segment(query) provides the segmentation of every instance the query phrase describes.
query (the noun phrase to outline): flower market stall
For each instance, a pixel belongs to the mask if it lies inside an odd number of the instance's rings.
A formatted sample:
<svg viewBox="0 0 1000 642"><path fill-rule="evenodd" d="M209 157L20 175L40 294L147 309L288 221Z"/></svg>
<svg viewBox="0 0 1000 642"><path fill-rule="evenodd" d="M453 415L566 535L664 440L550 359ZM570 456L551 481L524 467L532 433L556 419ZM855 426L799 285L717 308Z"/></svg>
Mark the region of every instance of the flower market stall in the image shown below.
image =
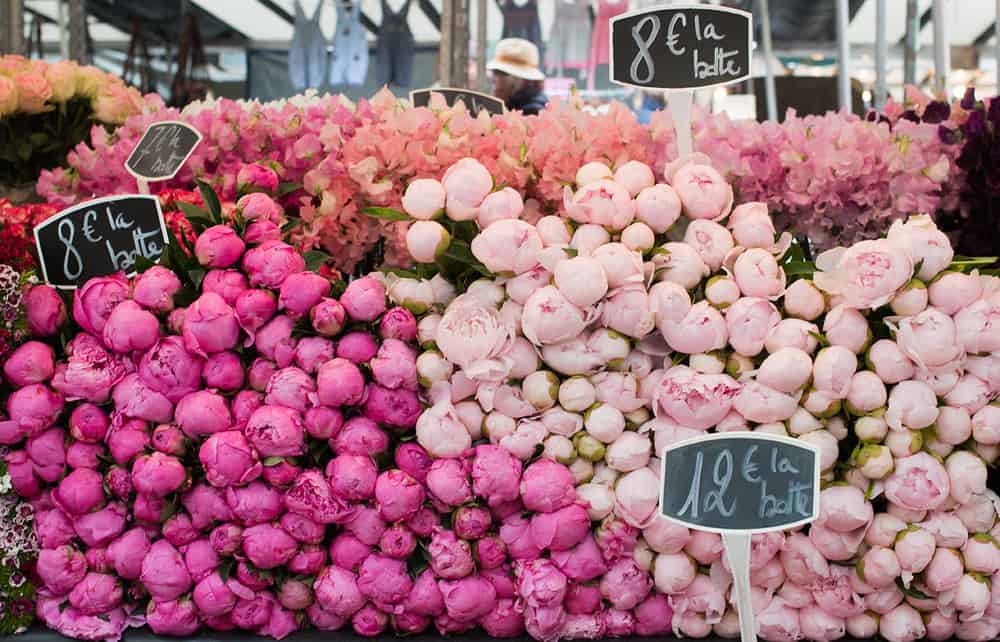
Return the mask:
<svg viewBox="0 0 1000 642"><path fill-rule="evenodd" d="M997 228L988 206L998 102L970 93L952 104L914 93L865 119L843 112L758 123L695 112L692 155L680 156L671 115L660 111L644 126L621 104L590 114L575 100L553 102L537 116L473 114L436 96L419 109L385 91L361 101L311 93L274 103L213 100L169 110L153 96L133 99L113 129L100 122L60 161L36 173L41 205L0 204L2 415L0 630L13 633L37 617L28 637L97 640L264 636L279 639L429 635L560 640L645 637L740 638L733 570L719 534L681 525L660 515L662 486L660 458L668 447L705 434L748 432L792 438L818 454L818 518L807 525L752 536L749 603L760 640L992 640L1000 636L1000 554L996 465L1000 452L1000 279L992 251L971 230ZM185 121L203 137L174 179L150 183L169 243L161 252L63 290L44 283L32 234L36 225L95 198L135 195L142 189L124 163L151 123ZM0 81L24 66L13 59L0 68Z"/></svg>

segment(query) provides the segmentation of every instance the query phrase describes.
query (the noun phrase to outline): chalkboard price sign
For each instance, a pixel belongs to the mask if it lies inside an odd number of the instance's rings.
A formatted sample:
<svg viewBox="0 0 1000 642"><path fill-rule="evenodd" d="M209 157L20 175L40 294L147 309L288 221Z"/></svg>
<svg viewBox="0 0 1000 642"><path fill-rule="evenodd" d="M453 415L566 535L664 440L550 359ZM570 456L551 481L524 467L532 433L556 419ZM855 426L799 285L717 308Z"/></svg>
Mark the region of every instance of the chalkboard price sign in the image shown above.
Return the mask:
<svg viewBox="0 0 1000 642"><path fill-rule="evenodd" d="M476 115L480 111L485 111L491 114L499 115L505 113L505 105L503 101L491 95L460 88L425 88L427 89L414 90L410 92L410 100L414 107L425 107L429 106L432 93L441 94L448 106L453 106L459 102L464 102L469 111Z"/></svg>
<svg viewBox="0 0 1000 642"><path fill-rule="evenodd" d="M788 528L813 521L819 514L819 452L814 446L795 439L760 433L737 432L714 434L682 441L670 446L663 455L661 515L696 529L717 532L747 531L763 532Z"/></svg>
<svg viewBox="0 0 1000 642"><path fill-rule="evenodd" d="M634 87L676 90L689 90L738 82L751 76L752 19L750 13L729 8L700 5L673 5L626 13L611 19L610 42L610 75L613 82Z"/></svg>
<svg viewBox="0 0 1000 642"><path fill-rule="evenodd" d="M159 181L173 178L193 152L202 138L198 130L185 123L178 121L162 121L150 125L125 163L126 169L138 179L146 181Z"/></svg>
<svg viewBox="0 0 1000 642"><path fill-rule="evenodd" d="M66 289L77 287L92 277L108 275L121 271L130 276L134 276L136 259L141 256L155 263L165 251L168 241L167 231L157 196L130 195L97 199L76 205L53 216L33 228L44 280L53 286Z"/></svg>

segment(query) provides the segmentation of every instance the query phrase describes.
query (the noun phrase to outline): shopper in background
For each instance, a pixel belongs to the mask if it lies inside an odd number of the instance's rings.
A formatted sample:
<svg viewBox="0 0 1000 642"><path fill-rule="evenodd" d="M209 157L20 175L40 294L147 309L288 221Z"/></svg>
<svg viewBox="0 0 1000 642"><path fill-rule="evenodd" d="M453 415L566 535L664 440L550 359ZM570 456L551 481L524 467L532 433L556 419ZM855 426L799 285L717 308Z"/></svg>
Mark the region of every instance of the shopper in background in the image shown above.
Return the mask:
<svg viewBox="0 0 1000 642"><path fill-rule="evenodd" d="M493 59L487 65L487 69L492 72L493 94L504 101L509 110L518 110L527 115L539 114L549 100L543 90L544 74L539 68L539 51L535 44L527 40L519 38L508 38L500 41L497 45Z"/></svg>

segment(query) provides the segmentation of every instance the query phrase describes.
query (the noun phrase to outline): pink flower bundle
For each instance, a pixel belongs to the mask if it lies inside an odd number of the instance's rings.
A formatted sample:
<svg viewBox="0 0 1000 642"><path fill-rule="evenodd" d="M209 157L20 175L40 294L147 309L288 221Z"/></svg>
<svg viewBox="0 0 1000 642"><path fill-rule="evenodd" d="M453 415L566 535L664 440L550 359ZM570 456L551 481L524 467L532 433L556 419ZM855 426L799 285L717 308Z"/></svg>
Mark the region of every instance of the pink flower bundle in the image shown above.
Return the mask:
<svg viewBox="0 0 1000 642"><path fill-rule="evenodd" d="M659 516L660 454L671 443L704 433L751 430L796 437L820 450L823 485L819 520L796 530L754 537L750 561L758 635L767 640L862 638L991 640L1000 635L1000 499L988 485L988 470L1000 457L1000 279L974 271L989 260L956 259L948 240L926 215L895 222L884 237L830 249L808 264L788 233L778 236L767 203L746 200L700 155L667 165L662 179L642 160L589 161L562 178L557 215L532 206L531 179L520 189L475 157L460 157L448 166L416 168L407 148L442 115L431 110L395 112L376 100L367 122L415 117L412 133L392 155L363 145L362 125L341 149L340 168L369 191L353 215L375 230L391 221L414 269L373 272L344 285L310 269L325 256L301 252L284 237L314 234L322 214L293 229L273 194L280 173L266 163L242 166L231 180L242 195L231 209L203 190L206 211L191 216L195 240L130 280L120 274L90 280L75 292L70 307L47 285L28 290L24 308L32 337L3 362L6 416L0 426L11 483L35 507L41 586L37 609L45 624L73 638L116 639L127 626L145 624L159 634L191 635L201 627L283 637L300 628L351 629L361 635L465 632L478 627L495 637L529 636L544 641L632 636L739 637L730 576L719 535L686 529ZM306 191L334 200L352 194L348 180L309 172ZM480 118L455 122L482 132L497 122ZM397 192L394 162L410 177Z"/></svg>
<svg viewBox="0 0 1000 642"><path fill-rule="evenodd" d="M564 601L543 615L524 609L529 633L540 639L595 637L654 630L690 637L739 636L730 578L719 535L689 530L658 516L660 453L669 444L710 431L758 431L798 438L820 449L823 485L820 520L794 531L754 536L750 567L759 636L771 641L882 637L893 642L934 639L990 640L1000 634L1000 528L997 493L988 487L988 470L1000 457L1000 379L1000 280L972 269L993 259L956 261L948 240L925 215L894 223L886 236L823 252L814 266L795 258L787 235L778 237L764 202L734 203L734 191L718 171L693 159L669 167L665 184L643 163L632 161L612 167L596 162L581 167L563 196L566 218L549 215L530 222L518 194L491 182L488 168L468 157L449 168L441 180L411 181L402 199L411 224L405 241L419 268L414 276L385 276L390 298L419 312L417 373L432 406L416 421L416 440L432 457L451 458L485 441L526 464L538 457L566 467L587 517L564 507L551 532L531 521L535 563L558 568L569 582ZM453 259L466 253L479 278L457 289L441 286ZM580 619L576 597L600 592L602 619ZM592 533L571 550L593 556L567 559L560 547L590 520ZM521 502L533 507L523 482Z"/></svg>
<svg viewBox="0 0 1000 642"><path fill-rule="evenodd" d="M623 104L613 104L606 114L589 114L575 101L557 101L536 118L513 113L500 116L472 115L461 105L450 109L437 99L427 108L413 108L384 92L354 106L341 98L307 96L265 105L224 100L190 106L182 113L164 109L133 118L113 133L95 130L90 145L81 144L69 157L70 169L43 174L38 190L52 202L67 203L86 196L135 191L134 179L125 172L122 164L149 123L178 117L196 126L206 138L171 186L188 187L195 176L213 184L225 198L234 199L239 188L234 178L242 164L260 161L273 163L282 181L305 186L287 201L304 223L292 239L303 250L319 246L334 256L338 268L348 272L384 238L388 264L406 266L405 223L370 220L360 212L368 206L400 208L403 191L411 181L423 178L440 180L445 170L463 157L476 158L499 184L518 190L536 216L562 213L562 188L573 183L576 169L593 160L615 167L633 159L659 169L676 158L675 136L668 111L658 113L650 126L641 126ZM767 202L779 227L810 238L820 248L882 235L893 221L914 213L934 213L940 207L953 207L955 191L946 188L957 173L953 160L959 147L941 141L936 123L870 122L843 113L798 117L791 111L782 123L731 122L724 114L697 113L695 120L695 145L733 185L739 199Z"/></svg>
<svg viewBox="0 0 1000 642"><path fill-rule="evenodd" d="M15 114L36 114L46 112L77 98L89 101L94 120L111 125L121 125L128 117L142 112L146 106L146 101L136 89L125 85L119 78L91 66L80 66L76 62L67 60L50 64L42 60L30 60L18 55L0 55L0 119Z"/></svg>

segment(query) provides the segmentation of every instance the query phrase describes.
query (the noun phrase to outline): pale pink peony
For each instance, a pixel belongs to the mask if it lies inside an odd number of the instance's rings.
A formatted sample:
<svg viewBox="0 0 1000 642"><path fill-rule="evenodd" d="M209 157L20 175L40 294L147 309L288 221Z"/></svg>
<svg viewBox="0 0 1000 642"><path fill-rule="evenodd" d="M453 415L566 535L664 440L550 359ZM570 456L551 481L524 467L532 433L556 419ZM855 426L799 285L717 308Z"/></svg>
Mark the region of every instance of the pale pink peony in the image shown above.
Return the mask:
<svg viewBox="0 0 1000 642"><path fill-rule="evenodd" d="M829 294L842 296L846 305L860 309L875 309L889 302L895 294L909 282L913 274L914 261L908 253L897 245L885 239L860 242L849 248L837 248L823 253L817 257L816 264L821 271L814 274L814 284Z"/></svg>
<svg viewBox="0 0 1000 642"><path fill-rule="evenodd" d="M442 179L442 184L446 193L446 209L449 217L455 220L472 220L477 216L480 205L493 188L493 179L487 168L474 158L463 158L447 169Z"/></svg>
<svg viewBox="0 0 1000 642"><path fill-rule="evenodd" d="M477 221L481 229L485 229L497 221L508 219L519 219L524 209L524 202L520 192L511 187L506 187L488 195L482 202L480 206Z"/></svg>
<svg viewBox="0 0 1000 642"><path fill-rule="evenodd" d="M891 391L888 398L888 407L885 417L887 424L894 430L908 429L913 430L920 430L933 424L939 416L939 411L937 405L937 397L932 389L926 384L919 381L908 380L898 383Z"/></svg>
<svg viewBox="0 0 1000 642"><path fill-rule="evenodd" d="M583 331L590 319L588 311L580 308L569 302L559 289L553 286L546 286L533 293L525 304L522 319L523 334L533 343L539 346L552 344L576 337Z"/></svg>
<svg viewBox="0 0 1000 642"><path fill-rule="evenodd" d="M668 344L673 350L689 354L707 353L725 347L728 339L728 333L726 322L721 313L705 301L700 301L692 306L680 320L676 321L660 317L659 328Z"/></svg>
<svg viewBox="0 0 1000 642"><path fill-rule="evenodd" d="M511 366L503 359L512 346L514 330L510 323L504 320L495 307L486 304L472 295L463 295L453 301L438 324L434 339L445 358L461 367L472 378L482 377L491 379L504 377Z"/></svg>
<svg viewBox="0 0 1000 642"><path fill-rule="evenodd" d="M694 248L704 263L713 271L718 271L729 253L733 250L734 242L731 234L725 227L711 220L698 219L690 222L685 232L684 242ZM759 285L764 286L768 281L761 281ZM772 262L774 260L772 256L765 252ZM744 280L745 284L750 285L749 281ZM743 271L750 275L749 271ZM757 271L753 271L756 276Z"/></svg>
<svg viewBox="0 0 1000 642"><path fill-rule="evenodd" d="M704 375L684 366L677 366L670 369L660 381L654 394L654 414L659 417L666 415L683 426L700 430L706 430L719 422L732 408L733 401L740 389L740 385L728 375Z"/></svg>
<svg viewBox="0 0 1000 642"><path fill-rule="evenodd" d="M765 299L747 296L738 300L726 309L725 316L729 343L737 353L750 357L757 356L764 348L765 342L772 329L780 322L781 316L776 307Z"/></svg>
<svg viewBox="0 0 1000 642"><path fill-rule="evenodd" d="M658 184L643 189L635 198L636 218L645 223L655 232L661 234L665 232L677 221L681 213L681 201L675 190L667 184Z"/></svg>
<svg viewBox="0 0 1000 642"><path fill-rule="evenodd" d="M743 293L748 296L755 296L773 299L777 298L785 291L786 277L784 272L773 255L767 251L756 247L740 254L734 262L732 271L736 281Z"/></svg>
<svg viewBox="0 0 1000 642"><path fill-rule="evenodd" d="M477 235L471 243L471 252L493 273L507 273L520 274L533 268L538 262L538 255L544 246L541 238L533 225L517 219L504 219L494 223Z"/></svg>
<svg viewBox="0 0 1000 642"><path fill-rule="evenodd" d="M887 235L888 240L905 249L912 259L914 264L921 264L917 277L924 281L929 281L950 264L954 256L954 252L947 236L937 228L930 216L926 215L910 216L905 223L901 220L894 221Z"/></svg>
<svg viewBox="0 0 1000 642"><path fill-rule="evenodd" d="M923 452L897 460L895 470L885 481L885 494L890 501L904 508L914 510L932 510L941 507L949 496L951 490L949 476L943 465L927 453Z"/></svg>
<svg viewBox="0 0 1000 642"><path fill-rule="evenodd" d="M621 230L628 226L635 217L636 206L628 190L616 181L603 179L581 186L575 194L567 187L564 194L564 206L569 218L580 223L600 225L612 230Z"/></svg>
<svg viewBox="0 0 1000 642"><path fill-rule="evenodd" d="M703 219L720 220L729 214L733 204L733 189L720 173L711 166L692 163L688 163L678 169L671 179L671 183L681 201L685 214L692 219Z"/></svg>
<svg viewBox="0 0 1000 642"><path fill-rule="evenodd" d="M419 220L429 220L438 216L443 210L445 206L446 194L444 186L436 179L422 178L413 181L408 185L402 199L403 210L412 217Z"/></svg>

